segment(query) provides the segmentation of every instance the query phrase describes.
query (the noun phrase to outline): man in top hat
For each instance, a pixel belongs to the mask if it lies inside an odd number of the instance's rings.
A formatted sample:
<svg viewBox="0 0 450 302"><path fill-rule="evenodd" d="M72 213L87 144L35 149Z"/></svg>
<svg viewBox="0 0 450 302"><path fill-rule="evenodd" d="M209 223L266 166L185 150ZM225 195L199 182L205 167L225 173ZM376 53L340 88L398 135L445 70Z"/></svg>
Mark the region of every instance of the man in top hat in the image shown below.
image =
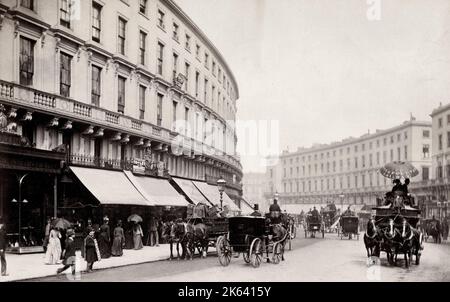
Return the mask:
<svg viewBox="0 0 450 302"><path fill-rule="evenodd" d="M57 270L57 274L59 274L66 270L70 267L72 268L72 275L75 275L75 261L76 257L75 255L76 251L76 247L74 241L75 233L73 229L69 229L66 234L67 238L65 244L65 249L63 252L63 264L65 265Z"/></svg>
<svg viewBox="0 0 450 302"><path fill-rule="evenodd" d="M7 276L6 269L7 269L6 256L5 258L7 243L6 232L5 230L3 221L1 217L0 218L0 250L1 270L1 276Z"/></svg>
<svg viewBox="0 0 450 302"><path fill-rule="evenodd" d="M262 217L262 215L260 211L259 210L259 206L260 205L256 204L254 206L254 211L251 215L251 216L258 217Z"/></svg>

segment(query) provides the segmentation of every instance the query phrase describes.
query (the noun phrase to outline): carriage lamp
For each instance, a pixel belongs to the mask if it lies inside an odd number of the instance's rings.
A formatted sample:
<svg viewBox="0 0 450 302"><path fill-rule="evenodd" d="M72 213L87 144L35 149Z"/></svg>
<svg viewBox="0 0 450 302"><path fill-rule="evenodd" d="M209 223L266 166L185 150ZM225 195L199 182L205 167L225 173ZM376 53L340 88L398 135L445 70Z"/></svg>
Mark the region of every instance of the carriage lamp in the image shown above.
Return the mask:
<svg viewBox="0 0 450 302"><path fill-rule="evenodd" d="M225 190L225 186L227 182L221 177L217 182L218 188L220 195L220 207L222 211L223 209L223 193Z"/></svg>

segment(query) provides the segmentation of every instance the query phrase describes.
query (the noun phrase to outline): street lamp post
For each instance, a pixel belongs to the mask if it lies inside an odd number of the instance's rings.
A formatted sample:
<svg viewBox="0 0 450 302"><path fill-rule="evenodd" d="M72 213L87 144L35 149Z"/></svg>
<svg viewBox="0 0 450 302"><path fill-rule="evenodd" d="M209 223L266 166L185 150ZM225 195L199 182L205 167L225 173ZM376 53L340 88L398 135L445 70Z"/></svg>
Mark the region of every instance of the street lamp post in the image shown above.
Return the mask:
<svg viewBox="0 0 450 302"><path fill-rule="evenodd" d="M339 196L341 200L341 210L343 210L343 203L345 196L344 194L340 194Z"/></svg>
<svg viewBox="0 0 450 302"><path fill-rule="evenodd" d="M220 207L222 211L223 209L223 193L225 190L225 186L227 182L221 177L217 182L218 188L220 195Z"/></svg>
<svg viewBox="0 0 450 302"><path fill-rule="evenodd" d="M17 177L19 184L18 200L13 199L12 202L14 203L18 203L18 215L19 213L18 221L19 225L18 236L19 236L18 241L19 253L21 245L20 243L21 237L21 231L22 227L21 222L21 207L22 203L28 203L28 201L26 199L22 200L22 196L21 192L22 186L24 179L30 174L28 173L25 174L21 176L17 175Z"/></svg>

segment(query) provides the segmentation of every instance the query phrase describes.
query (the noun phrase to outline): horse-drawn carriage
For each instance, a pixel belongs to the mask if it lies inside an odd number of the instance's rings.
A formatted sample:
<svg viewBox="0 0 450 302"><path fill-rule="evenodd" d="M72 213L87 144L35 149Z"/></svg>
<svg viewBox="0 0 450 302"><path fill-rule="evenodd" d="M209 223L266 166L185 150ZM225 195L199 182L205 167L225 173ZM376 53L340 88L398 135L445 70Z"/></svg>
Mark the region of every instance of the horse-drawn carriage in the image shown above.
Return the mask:
<svg viewBox="0 0 450 302"><path fill-rule="evenodd" d="M418 228L418 223L420 219L420 210L414 206L414 198L407 193L407 183L402 187L399 180L402 178L408 179L419 174L418 170L409 163L405 162L394 162L385 165L380 171L383 176L397 180L392 192L385 193L384 204L373 208L376 212L375 217L369 220L364 237L364 241L368 257L375 256L379 257L381 252L386 253L389 264L396 265L398 254L404 254L405 267L409 267L413 254L415 257L415 264L419 265L423 247L423 234Z"/></svg>
<svg viewBox="0 0 450 302"><path fill-rule="evenodd" d="M424 241L427 242L429 238L429 237L433 237L434 243L436 243L440 244L442 241L442 230L440 221L436 219L432 218L430 219L424 219L420 220L420 224L422 231L424 235Z"/></svg>
<svg viewBox="0 0 450 302"><path fill-rule="evenodd" d="M342 241L342 239L347 237L351 240L353 235L357 237L357 240L359 240L359 217L355 215L344 215L340 217L339 225L340 223L339 234L340 237Z"/></svg>
<svg viewBox="0 0 450 302"><path fill-rule="evenodd" d="M316 232L318 232L322 234L322 238L324 238L325 230L324 224L322 219L320 215L307 215L306 217L305 238L309 237L314 238L315 238Z"/></svg>
<svg viewBox="0 0 450 302"><path fill-rule="evenodd" d="M254 268L259 267L263 259L273 263L277 264L284 259L284 248L288 233L284 227L280 224L272 224L269 219L262 217L255 217L242 216L238 217L232 217L228 219L229 225L229 231L227 235L220 236L217 241L216 249L217 249L219 261L222 266L226 266L230 263L233 253L243 254L244 261L251 264Z"/></svg>
<svg viewBox="0 0 450 302"><path fill-rule="evenodd" d="M368 256L379 256L381 251L386 253L389 264L395 265L397 260L397 255L404 254L405 267L409 267L413 254L415 257L416 266L420 263L420 259L423 248L423 234L417 228L420 217L420 210L411 206L405 205L405 201L412 197L406 196L395 196L395 204L387 201L385 205L374 208L376 212L375 218L369 221L364 238L365 245L368 252ZM412 202L406 202L408 204Z"/></svg>

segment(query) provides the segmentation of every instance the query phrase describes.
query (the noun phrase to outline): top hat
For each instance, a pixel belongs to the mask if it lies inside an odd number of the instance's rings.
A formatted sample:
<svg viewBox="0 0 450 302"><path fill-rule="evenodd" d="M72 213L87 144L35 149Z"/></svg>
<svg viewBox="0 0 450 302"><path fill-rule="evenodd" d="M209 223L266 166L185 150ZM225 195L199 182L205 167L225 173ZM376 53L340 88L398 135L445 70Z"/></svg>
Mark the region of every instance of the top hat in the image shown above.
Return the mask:
<svg viewBox="0 0 450 302"><path fill-rule="evenodd" d="M259 205L258 204L254 204L254 210L259 210Z"/></svg>

